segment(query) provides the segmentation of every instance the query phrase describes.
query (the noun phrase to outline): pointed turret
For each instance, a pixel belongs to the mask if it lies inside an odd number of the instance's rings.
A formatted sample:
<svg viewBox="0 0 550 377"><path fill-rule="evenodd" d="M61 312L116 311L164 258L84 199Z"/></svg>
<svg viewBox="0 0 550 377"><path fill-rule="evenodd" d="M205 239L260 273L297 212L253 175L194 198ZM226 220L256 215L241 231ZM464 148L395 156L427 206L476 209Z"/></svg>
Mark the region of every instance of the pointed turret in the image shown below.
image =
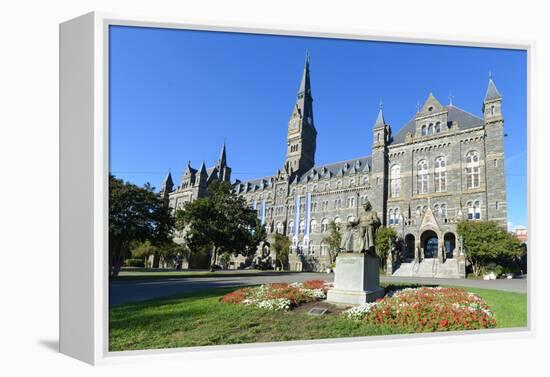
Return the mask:
<svg viewBox="0 0 550 377"><path fill-rule="evenodd" d="M161 191L165 191L166 190L171 191L173 187L174 184L172 178L170 170L167 175L165 177L162 182L161 189Z"/></svg>
<svg viewBox="0 0 550 377"><path fill-rule="evenodd" d="M225 141L224 141L220 154L220 156L218 162L218 169L221 170L225 167L227 163L226 154L226 145Z"/></svg>
<svg viewBox="0 0 550 377"><path fill-rule="evenodd" d="M382 101L379 106L379 110L373 129L374 138L373 139L373 147L377 147L384 146L389 142L390 134L391 136L391 131L390 126L386 124L383 113Z"/></svg>
<svg viewBox="0 0 550 377"><path fill-rule="evenodd" d="M201 178L203 177L207 177L207 172L206 167L204 159L199 169L199 174Z"/></svg>
<svg viewBox="0 0 550 377"><path fill-rule="evenodd" d="M163 180L161 185L160 196L161 200L162 200L164 205L168 207L169 201L169 194L172 192L174 185L171 174L170 170Z"/></svg>
<svg viewBox="0 0 550 377"><path fill-rule="evenodd" d="M379 111L377 118L375 122L374 128L383 127L386 125L383 114L383 110L381 105Z"/></svg>
<svg viewBox="0 0 550 377"><path fill-rule="evenodd" d="M501 99L502 97L492 79L492 77L490 77L484 101L485 102L493 100Z"/></svg>
<svg viewBox="0 0 550 377"><path fill-rule="evenodd" d="M483 104L482 109L483 114L486 121L493 120L501 120L502 118L501 105L502 107L502 97L495 84L492 78L492 75L490 74L487 88L486 93Z"/></svg>

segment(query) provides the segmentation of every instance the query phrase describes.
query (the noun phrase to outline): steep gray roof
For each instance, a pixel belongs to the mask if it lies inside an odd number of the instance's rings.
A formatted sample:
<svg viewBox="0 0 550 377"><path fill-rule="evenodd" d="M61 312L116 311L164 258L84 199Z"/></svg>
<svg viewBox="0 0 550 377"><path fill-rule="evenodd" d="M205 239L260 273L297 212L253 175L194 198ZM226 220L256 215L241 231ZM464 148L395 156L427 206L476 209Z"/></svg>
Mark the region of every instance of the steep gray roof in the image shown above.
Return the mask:
<svg viewBox="0 0 550 377"><path fill-rule="evenodd" d="M492 79L490 77L484 101L488 101L502 98L501 94L500 94L495 85Z"/></svg>
<svg viewBox="0 0 550 377"><path fill-rule="evenodd" d="M275 178L275 176L267 176L265 177L257 178L249 180L237 182L233 183L233 188L235 189L239 188L238 192L243 192L245 189L248 193L260 189L262 189L262 185L267 188Z"/></svg>
<svg viewBox="0 0 550 377"><path fill-rule="evenodd" d="M445 107L448 111L448 122L457 122L461 130L462 129L468 129L477 127L483 125L483 119L453 105L449 105ZM415 118L413 118L394 135L392 140L390 144L397 144L405 142L406 137L407 133L411 133L412 136L415 136L416 126Z"/></svg>
<svg viewBox="0 0 550 377"><path fill-rule="evenodd" d="M371 156L363 156L365 157L360 157L343 161L315 166L301 176L299 182L302 183L308 182L324 178L328 173L331 177L336 176L347 176L361 172L368 171L371 165Z"/></svg>
<svg viewBox="0 0 550 377"><path fill-rule="evenodd" d="M381 107L380 109L377 118L375 122L374 128L383 127L384 127L386 123L385 122L383 114L383 111Z"/></svg>

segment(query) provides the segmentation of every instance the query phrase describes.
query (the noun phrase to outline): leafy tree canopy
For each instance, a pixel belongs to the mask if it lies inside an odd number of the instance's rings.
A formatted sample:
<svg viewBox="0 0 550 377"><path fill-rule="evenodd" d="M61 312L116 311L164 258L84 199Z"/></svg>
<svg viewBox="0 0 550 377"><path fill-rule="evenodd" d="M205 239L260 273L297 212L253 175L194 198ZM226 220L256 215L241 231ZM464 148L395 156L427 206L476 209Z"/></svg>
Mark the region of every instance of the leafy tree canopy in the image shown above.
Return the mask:
<svg viewBox="0 0 550 377"><path fill-rule="evenodd" d="M339 230L337 225L333 220L329 224L329 234L323 239L323 243L327 244L328 248L329 256L331 265L333 265L338 254L339 253L342 241L342 235Z"/></svg>
<svg viewBox="0 0 550 377"><path fill-rule="evenodd" d="M384 264L386 260L390 245L390 239L397 239L397 233L393 228L389 227L380 227L376 230L375 239L375 247L376 253L381 263Z"/></svg>
<svg viewBox="0 0 550 377"><path fill-rule="evenodd" d="M152 245L160 245L171 240L171 235L174 225L174 220L170 213L169 209L164 206L158 195L154 192L154 188L147 183L143 188L116 178L111 175L109 179L109 253L111 276L117 276L124 259L130 255L130 245L134 242L142 242L148 239Z"/></svg>
<svg viewBox="0 0 550 377"><path fill-rule="evenodd" d="M276 257L276 261L280 266L283 270L288 263L289 257L289 250L291 243L289 237L279 233L275 233L274 237L274 241L271 247L274 249Z"/></svg>
<svg viewBox="0 0 550 377"><path fill-rule="evenodd" d="M244 198L238 196L233 193L229 184L225 182L213 182L209 187L206 196L188 203L180 210L176 211L176 229L184 231L187 244L191 250L195 250L210 246L212 252L211 265L212 270L217 261L217 255L226 252L249 257L255 254L258 245L266 239L266 230L260 223L256 211L248 206Z"/></svg>
<svg viewBox="0 0 550 377"><path fill-rule="evenodd" d="M482 267L491 262L495 262L501 260L510 260L522 255L523 249L520 241L513 235L509 233L493 221L461 221L457 226L457 231L459 235L463 237L463 243L466 257L473 269L474 275L478 275L482 272Z"/></svg>

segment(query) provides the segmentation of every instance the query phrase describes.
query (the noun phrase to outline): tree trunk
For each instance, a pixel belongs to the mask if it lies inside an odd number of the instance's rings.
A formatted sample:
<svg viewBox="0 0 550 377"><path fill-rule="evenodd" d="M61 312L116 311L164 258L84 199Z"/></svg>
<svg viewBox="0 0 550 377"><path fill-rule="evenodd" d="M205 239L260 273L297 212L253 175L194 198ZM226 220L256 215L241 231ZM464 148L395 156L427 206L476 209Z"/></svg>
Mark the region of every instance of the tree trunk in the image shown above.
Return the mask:
<svg viewBox="0 0 550 377"><path fill-rule="evenodd" d="M217 249L218 248L214 247L212 253L211 261L210 266L210 271L213 272L215 271L214 267L216 262L217 256Z"/></svg>

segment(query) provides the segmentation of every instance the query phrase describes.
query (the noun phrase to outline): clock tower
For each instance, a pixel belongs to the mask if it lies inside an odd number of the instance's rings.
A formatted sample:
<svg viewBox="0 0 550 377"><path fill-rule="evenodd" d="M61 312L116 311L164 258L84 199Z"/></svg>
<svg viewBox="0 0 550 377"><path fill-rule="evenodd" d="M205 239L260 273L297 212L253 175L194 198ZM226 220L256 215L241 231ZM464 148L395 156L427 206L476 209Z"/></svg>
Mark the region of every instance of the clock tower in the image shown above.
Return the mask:
<svg viewBox="0 0 550 377"><path fill-rule="evenodd" d="M312 168L315 163L315 158L316 140L317 132L314 126L313 111L310 80L309 62L309 54L306 53L306 59L301 83L297 95L297 99L288 123L287 144L285 167L289 172L292 179L295 175L300 175Z"/></svg>

